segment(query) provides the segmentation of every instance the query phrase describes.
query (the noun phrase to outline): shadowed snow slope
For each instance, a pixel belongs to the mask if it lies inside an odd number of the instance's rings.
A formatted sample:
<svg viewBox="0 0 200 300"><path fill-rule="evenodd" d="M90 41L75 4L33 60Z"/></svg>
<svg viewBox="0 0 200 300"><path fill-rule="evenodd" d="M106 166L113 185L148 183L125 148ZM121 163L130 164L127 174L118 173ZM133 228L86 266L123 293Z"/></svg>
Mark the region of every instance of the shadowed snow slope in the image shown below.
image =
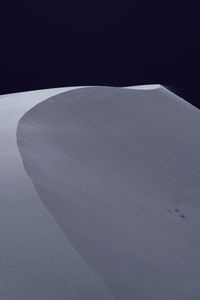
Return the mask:
<svg viewBox="0 0 200 300"><path fill-rule="evenodd" d="M134 90L104 87L92 87L59 94L35 106L22 117L18 125L17 140L25 168L46 208L51 212L81 256L112 290L117 299L158 300L169 299L191 300L200 298L200 188L200 141L199 137L200 115L199 110L162 87L149 90Z"/></svg>

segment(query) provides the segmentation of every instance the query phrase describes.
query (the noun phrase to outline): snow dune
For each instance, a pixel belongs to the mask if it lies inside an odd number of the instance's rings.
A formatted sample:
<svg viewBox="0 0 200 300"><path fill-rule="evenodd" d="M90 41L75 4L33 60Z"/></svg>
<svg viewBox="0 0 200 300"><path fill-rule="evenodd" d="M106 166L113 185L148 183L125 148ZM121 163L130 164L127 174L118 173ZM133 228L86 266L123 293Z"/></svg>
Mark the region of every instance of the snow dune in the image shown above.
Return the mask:
<svg viewBox="0 0 200 300"><path fill-rule="evenodd" d="M27 111L40 102L47 98L62 92L71 90L77 87L63 88L26 92L0 96L0 299L3 300L68 300L99 299L115 299L98 275L86 264L71 244L53 218L44 207L24 169L20 155L16 143L16 133L18 121Z"/></svg>
<svg viewBox="0 0 200 300"><path fill-rule="evenodd" d="M17 134L17 143L25 169L31 180L39 197L46 208L55 219L73 246L73 254L81 260L79 266L82 271L82 263L95 282L91 285L97 287L97 295L85 295L90 288L88 280L81 296L73 290L67 299L109 299L113 298L125 300L133 299L172 300L197 300L200 296L200 171L200 141L199 137L200 119L199 110L159 85L154 87L128 89L105 87L89 87L61 93L41 102L25 113L18 123ZM62 296L53 299L66 299ZM82 284L86 283L82 277Z"/></svg>

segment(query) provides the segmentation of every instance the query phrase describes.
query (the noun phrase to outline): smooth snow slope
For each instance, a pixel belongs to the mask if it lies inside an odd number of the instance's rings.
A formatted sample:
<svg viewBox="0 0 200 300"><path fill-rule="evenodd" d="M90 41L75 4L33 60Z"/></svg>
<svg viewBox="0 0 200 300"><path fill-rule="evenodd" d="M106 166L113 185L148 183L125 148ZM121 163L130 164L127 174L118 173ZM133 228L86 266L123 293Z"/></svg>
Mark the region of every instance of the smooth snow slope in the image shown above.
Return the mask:
<svg viewBox="0 0 200 300"><path fill-rule="evenodd" d="M25 112L38 103L51 96L75 88L62 88L58 89L43 90L12 94L0 96L0 300L58 300L109 299L114 299L108 289L99 277L85 263L75 250L60 228L52 217L43 206L34 188L23 167L22 161L16 143L16 132L18 122Z"/></svg>
<svg viewBox="0 0 200 300"><path fill-rule="evenodd" d="M95 87L75 90L57 95L37 105L22 117L18 126L17 139L24 166L45 206L56 219L75 248L88 264L112 290L117 299L156 300L198 300L200 296L200 174L200 141L199 137L200 119L199 110L162 87L149 90L142 89L134 90L104 87Z"/></svg>

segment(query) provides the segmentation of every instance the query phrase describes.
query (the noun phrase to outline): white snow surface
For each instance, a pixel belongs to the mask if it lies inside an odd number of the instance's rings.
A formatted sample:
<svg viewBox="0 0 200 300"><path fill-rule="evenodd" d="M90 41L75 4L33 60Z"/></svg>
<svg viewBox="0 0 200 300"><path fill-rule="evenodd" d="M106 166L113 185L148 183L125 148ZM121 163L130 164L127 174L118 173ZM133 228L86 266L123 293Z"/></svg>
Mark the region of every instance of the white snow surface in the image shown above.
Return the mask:
<svg viewBox="0 0 200 300"><path fill-rule="evenodd" d="M0 96L0 135L1 141L0 158L0 300L48 299L68 299L167 300L197 300L200 296L200 201L200 142L199 138L200 118L199 110L159 85L123 88L99 87L80 87L52 89L12 94Z"/></svg>
<svg viewBox="0 0 200 300"><path fill-rule="evenodd" d="M144 90L150 90L157 89L163 87L159 84L149 84L145 85L139 85L126 87L129 89L133 89Z"/></svg>
<svg viewBox="0 0 200 300"><path fill-rule="evenodd" d="M60 88L19 93L0 96L0 198L0 300L43 300L110 299L115 299L97 274L92 271L75 250L54 219L43 206L31 182L24 169L20 155L17 147L16 138L16 133L18 121L27 111L40 102L47 98L62 92L74 89L77 87L65 88Z"/></svg>

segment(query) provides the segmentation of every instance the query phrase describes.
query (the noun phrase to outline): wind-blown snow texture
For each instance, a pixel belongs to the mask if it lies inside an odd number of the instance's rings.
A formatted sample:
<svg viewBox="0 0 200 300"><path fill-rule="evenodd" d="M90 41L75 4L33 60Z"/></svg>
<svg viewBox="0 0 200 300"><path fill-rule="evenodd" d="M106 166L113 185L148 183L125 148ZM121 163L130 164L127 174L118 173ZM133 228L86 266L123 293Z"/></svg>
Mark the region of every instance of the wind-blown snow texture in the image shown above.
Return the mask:
<svg viewBox="0 0 200 300"><path fill-rule="evenodd" d="M117 299L156 300L197 300L200 296L200 151L199 129L200 125L200 111L162 87L150 90L134 90L105 87L94 87L75 90L57 95L35 106L22 117L18 125L17 142L23 160L24 166L45 206L58 222L69 239L81 256L111 289Z"/></svg>

